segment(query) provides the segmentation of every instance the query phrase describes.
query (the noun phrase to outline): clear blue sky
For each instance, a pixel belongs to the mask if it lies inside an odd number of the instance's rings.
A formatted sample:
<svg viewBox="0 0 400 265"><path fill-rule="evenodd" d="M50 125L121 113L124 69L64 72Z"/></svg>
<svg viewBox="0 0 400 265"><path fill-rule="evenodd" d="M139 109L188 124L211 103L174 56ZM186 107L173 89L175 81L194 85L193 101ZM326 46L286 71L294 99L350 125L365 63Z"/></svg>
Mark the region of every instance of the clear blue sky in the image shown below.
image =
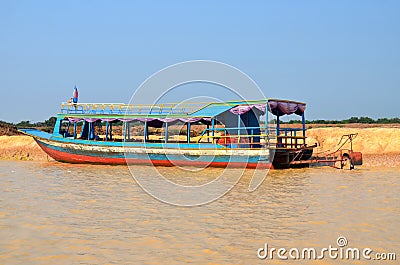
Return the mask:
<svg viewBox="0 0 400 265"><path fill-rule="evenodd" d="M128 102L134 89L140 85L149 75L169 65L187 60L202 59L221 61L241 69L257 82L267 97L285 98L308 102L307 119L343 119L351 116L400 117L400 1L370 1L366 0L342 1L104 1L87 1L0 1L0 80L2 100L0 107L0 119L15 122L22 120L40 121L49 118L59 110L60 103L71 97L74 85L78 85L81 102Z"/></svg>

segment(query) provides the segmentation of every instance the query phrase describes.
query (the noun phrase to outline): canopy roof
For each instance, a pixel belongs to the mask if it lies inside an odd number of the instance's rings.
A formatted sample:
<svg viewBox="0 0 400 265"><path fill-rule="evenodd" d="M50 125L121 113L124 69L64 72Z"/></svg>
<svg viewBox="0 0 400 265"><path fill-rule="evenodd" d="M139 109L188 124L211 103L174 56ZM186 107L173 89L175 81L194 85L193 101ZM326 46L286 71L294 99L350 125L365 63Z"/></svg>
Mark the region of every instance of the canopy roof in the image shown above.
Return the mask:
<svg viewBox="0 0 400 265"><path fill-rule="evenodd" d="M271 99L269 100L268 101L269 111L273 114L277 116L296 114L300 116L304 113L306 108L306 104L305 103L292 101L282 100Z"/></svg>
<svg viewBox="0 0 400 265"><path fill-rule="evenodd" d="M301 116L304 112L306 108L306 104L301 102L273 99L263 99L265 100L245 101L235 101L204 103L199 107L200 102L189 106L170 103L155 105L137 105L115 104L95 104L91 103L85 104L63 104L59 117L68 119L73 122L76 122L84 120L90 122L99 121L134 121L151 122L156 120L162 122L177 122L177 121L194 123L199 122L207 123L213 118L224 112L228 111L236 115L241 115L253 109L259 110L261 114L265 113L267 104L270 112L277 116L296 114Z"/></svg>
<svg viewBox="0 0 400 265"><path fill-rule="evenodd" d="M221 113L222 113L235 107L229 104L226 104L212 103L190 114L191 116L200 117L214 117Z"/></svg>

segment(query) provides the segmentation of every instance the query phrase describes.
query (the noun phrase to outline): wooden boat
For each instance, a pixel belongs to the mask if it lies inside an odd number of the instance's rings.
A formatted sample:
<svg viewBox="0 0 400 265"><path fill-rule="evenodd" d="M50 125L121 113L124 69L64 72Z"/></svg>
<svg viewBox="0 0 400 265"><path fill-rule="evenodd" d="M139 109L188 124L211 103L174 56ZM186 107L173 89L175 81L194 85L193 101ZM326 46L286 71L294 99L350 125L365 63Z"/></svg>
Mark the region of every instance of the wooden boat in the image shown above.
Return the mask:
<svg viewBox="0 0 400 265"><path fill-rule="evenodd" d="M311 157L314 146L307 146L306 141L305 114L306 104L301 102L272 99L261 99L263 100L198 103L143 105L76 103L63 103L52 134L33 129L21 129L22 132L33 137L41 148L51 157L58 161L72 163L115 164L151 164L159 166L169 166L173 165L184 166L207 167L287 168L291 166L308 166L303 164L290 163L297 160L306 160ZM297 129L289 128L281 128L280 119L282 115L300 115L302 120L302 127ZM272 114L277 122L272 124L267 117Z"/></svg>

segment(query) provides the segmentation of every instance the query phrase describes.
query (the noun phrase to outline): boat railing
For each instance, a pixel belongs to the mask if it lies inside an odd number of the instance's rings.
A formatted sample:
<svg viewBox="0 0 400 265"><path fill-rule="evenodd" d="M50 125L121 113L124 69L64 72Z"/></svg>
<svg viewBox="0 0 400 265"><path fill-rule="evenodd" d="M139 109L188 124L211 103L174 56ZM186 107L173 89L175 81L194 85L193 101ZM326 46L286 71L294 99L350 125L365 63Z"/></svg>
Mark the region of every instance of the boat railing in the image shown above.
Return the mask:
<svg viewBox="0 0 400 265"><path fill-rule="evenodd" d="M221 127L207 128L202 131L201 136L202 136L210 132L215 131L223 132L225 131L229 133L231 132L240 131L250 130L251 134L252 134L257 130L261 132L266 133L272 135L276 135L276 131L275 133L276 127L274 126L267 126L269 127L261 126L256 126L252 127L248 126L249 127Z"/></svg>
<svg viewBox="0 0 400 265"><path fill-rule="evenodd" d="M218 143L226 146L229 148L255 148L263 146L270 146L271 142L276 142L272 138L274 137L274 133L269 135L268 128L262 127L217 127L215 128L210 128L204 129L200 135L197 140L198 143L203 141L207 142Z"/></svg>
<svg viewBox="0 0 400 265"><path fill-rule="evenodd" d="M275 146L278 148L287 149L299 149L305 146L306 142L306 138L302 133L298 133L303 129L293 128L283 128L279 129L279 135L277 135L276 127L272 126L266 127L218 127L213 129L211 128L204 129L197 141L198 142L204 141L215 143L221 142L231 147L232 143L239 147L253 147L258 145Z"/></svg>
<svg viewBox="0 0 400 265"><path fill-rule="evenodd" d="M306 142L306 138L302 128L279 128L279 133L277 137L276 136L277 142L277 146L278 148L299 149L304 146L305 146Z"/></svg>
<svg viewBox="0 0 400 265"><path fill-rule="evenodd" d="M279 131L287 134L288 133L292 133L296 134L298 132L304 130L301 128L279 128Z"/></svg>
<svg viewBox="0 0 400 265"><path fill-rule="evenodd" d="M151 114L185 114L193 112L208 104L204 102L189 102L177 103L149 104L136 104L106 103L75 103L63 102L61 105L61 114L81 114L94 115L98 114L125 115L123 114L131 115L144 114L142 115Z"/></svg>

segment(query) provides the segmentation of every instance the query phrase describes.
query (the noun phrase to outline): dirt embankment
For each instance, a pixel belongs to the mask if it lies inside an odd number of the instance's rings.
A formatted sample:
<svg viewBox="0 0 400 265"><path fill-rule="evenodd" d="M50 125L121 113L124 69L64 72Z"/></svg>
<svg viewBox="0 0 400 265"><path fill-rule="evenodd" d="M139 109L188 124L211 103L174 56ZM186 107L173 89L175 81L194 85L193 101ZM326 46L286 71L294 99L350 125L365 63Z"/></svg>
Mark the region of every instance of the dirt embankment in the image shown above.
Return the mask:
<svg viewBox="0 0 400 265"><path fill-rule="evenodd" d="M47 161L47 155L35 142L32 137L26 136L19 132L15 126L5 123L0 123L0 159L26 160Z"/></svg>
<svg viewBox="0 0 400 265"><path fill-rule="evenodd" d="M32 137L22 135L14 136L0 136L0 159L26 160L45 161L48 159L47 155L35 142Z"/></svg>
<svg viewBox="0 0 400 265"><path fill-rule="evenodd" d="M358 151L363 153L364 165L371 166L400 166L400 128L394 127L387 127L383 128L379 127L364 128L346 127L343 128L333 127L327 128L315 128L307 130L307 143L311 145L317 142L318 146L313 153L316 153L326 151L336 151L340 140L342 136L348 134L359 133L353 141L353 150ZM345 148L350 148L350 144L348 143L343 146Z"/></svg>
<svg viewBox="0 0 400 265"><path fill-rule="evenodd" d="M22 135L22 133L18 132L18 131L17 127L4 123L0 123L0 136L9 136L18 135Z"/></svg>
<svg viewBox="0 0 400 265"><path fill-rule="evenodd" d="M337 146L342 135L357 133L359 133L353 141L353 149L367 155L392 154L400 154L400 128L376 128L315 128L307 130L308 144L312 144L317 143L318 145L316 152L329 149L332 150ZM347 144L343 147L349 148L351 146Z"/></svg>

